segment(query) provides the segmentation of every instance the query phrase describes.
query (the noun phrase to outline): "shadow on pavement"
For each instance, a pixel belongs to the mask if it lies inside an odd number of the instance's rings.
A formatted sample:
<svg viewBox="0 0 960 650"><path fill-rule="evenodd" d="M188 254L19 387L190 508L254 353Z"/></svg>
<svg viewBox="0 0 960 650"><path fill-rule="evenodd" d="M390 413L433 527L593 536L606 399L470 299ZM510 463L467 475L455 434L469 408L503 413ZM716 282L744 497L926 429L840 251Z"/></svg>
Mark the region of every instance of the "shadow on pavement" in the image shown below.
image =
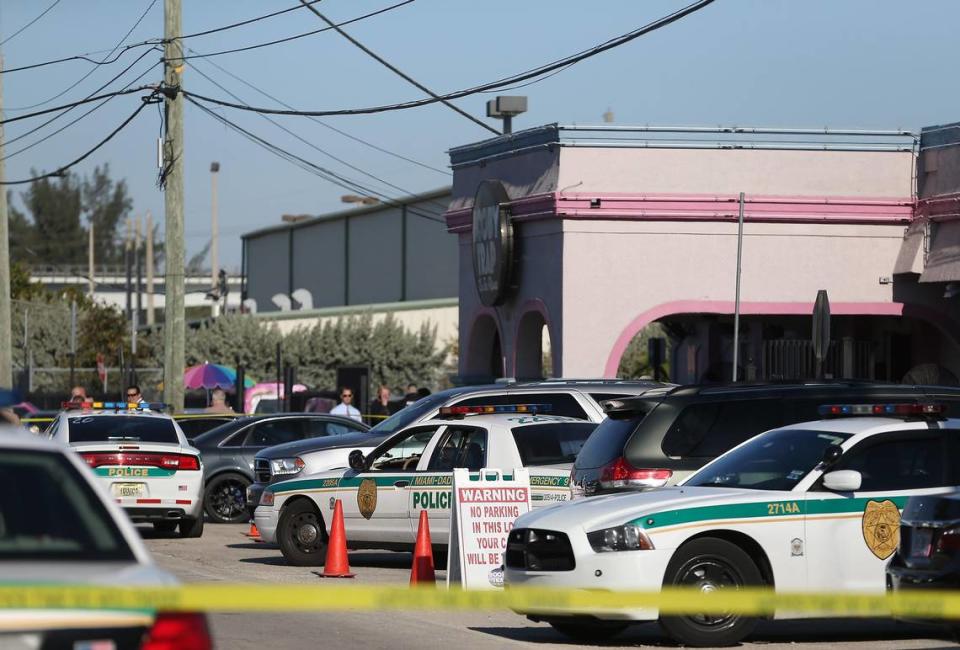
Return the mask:
<svg viewBox="0 0 960 650"><path fill-rule="evenodd" d="M277 555L275 556L241 558L237 561L244 563L266 565L273 566L290 566L292 567L282 555Z"/></svg>
<svg viewBox="0 0 960 650"><path fill-rule="evenodd" d="M279 551L279 545L257 542L240 542L242 543L226 544L226 548L248 550L275 550Z"/></svg>
<svg viewBox="0 0 960 650"><path fill-rule="evenodd" d="M746 639L746 643L775 644L873 642L888 642L900 640L929 639L934 643L924 650L943 650L956 648L948 632L942 626L910 624L884 619L806 619L808 620L770 621L761 623L755 633ZM574 644L602 647L638 646L677 647L676 643L664 636L659 626L654 623L640 623L630 628L620 635L608 641L589 642L577 641L563 635L548 627L531 623L515 627L474 627L468 628L474 631L514 641L544 644Z"/></svg>

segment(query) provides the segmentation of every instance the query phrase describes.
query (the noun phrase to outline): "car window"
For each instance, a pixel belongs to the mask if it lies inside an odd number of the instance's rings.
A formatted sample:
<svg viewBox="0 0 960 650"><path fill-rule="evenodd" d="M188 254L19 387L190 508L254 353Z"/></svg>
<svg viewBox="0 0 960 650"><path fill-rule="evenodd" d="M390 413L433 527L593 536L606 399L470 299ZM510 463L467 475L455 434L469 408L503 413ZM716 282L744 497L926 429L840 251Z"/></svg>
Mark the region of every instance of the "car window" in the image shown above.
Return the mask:
<svg viewBox="0 0 960 650"><path fill-rule="evenodd" d="M514 427L511 431L519 453L523 466L540 465L567 464L574 462L589 437L596 428L594 423L559 423L555 422Z"/></svg>
<svg viewBox="0 0 960 650"><path fill-rule="evenodd" d="M111 416L84 415L68 418L69 442L97 442L130 441L157 443L178 443L179 439L174 423L168 419L149 416Z"/></svg>
<svg viewBox="0 0 960 650"><path fill-rule="evenodd" d="M371 453L369 468L373 471L406 471L411 472L415 471L418 463L427 445L437 431L437 427L415 429L403 434Z"/></svg>
<svg viewBox="0 0 960 650"><path fill-rule="evenodd" d="M186 418L178 419L177 422L184 434L189 440L193 440L202 434L231 420L227 419L201 418Z"/></svg>
<svg viewBox="0 0 960 650"><path fill-rule="evenodd" d="M134 561L135 557L109 513L92 488L65 457L58 453L17 450L4 450L0 456L0 560L83 561Z"/></svg>
<svg viewBox="0 0 960 650"><path fill-rule="evenodd" d="M475 427L448 427L442 439L438 444L431 457L427 471L451 471L455 468L466 468L472 471L480 470L485 466L487 446L487 430Z"/></svg>
<svg viewBox="0 0 960 650"><path fill-rule="evenodd" d="M604 420L594 429L585 442L576 460L576 468L595 468L604 466L624 454L624 449L628 439L637 429L646 417L646 413L638 412L635 416L624 418L608 418Z"/></svg>
<svg viewBox="0 0 960 650"><path fill-rule="evenodd" d="M535 393L525 394L501 394L471 397L461 401L454 402L455 405L464 406L522 404L549 404L551 408L549 415L570 417L580 419L589 419L586 412L573 395L566 393Z"/></svg>
<svg viewBox="0 0 960 650"><path fill-rule="evenodd" d="M358 424L348 420L336 421L331 421L317 418L308 420L304 424L306 437L319 437L352 433L364 431L367 430Z"/></svg>
<svg viewBox="0 0 960 650"><path fill-rule="evenodd" d="M862 479L860 491L892 491L941 487L949 484L945 471L945 452L940 435L920 436L912 435L907 437L876 436L881 440L869 439L850 450L831 470L847 469L860 472Z"/></svg>
<svg viewBox="0 0 960 650"><path fill-rule="evenodd" d="M379 423L370 430L374 433L389 434L398 431L417 421L433 410L438 408L450 399L449 394L437 393L418 400L412 404L403 408L399 411Z"/></svg>
<svg viewBox="0 0 960 650"><path fill-rule="evenodd" d="M746 440L760 433L783 425L783 401L776 399L757 399L695 404L685 407L669 429L662 443L662 449L667 456L679 457L712 458L718 456Z"/></svg>
<svg viewBox="0 0 960 650"><path fill-rule="evenodd" d="M285 418L264 421L254 424L244 442L244 446L271 446L299 440L304 437L302 420L293 418Z"/></svg>

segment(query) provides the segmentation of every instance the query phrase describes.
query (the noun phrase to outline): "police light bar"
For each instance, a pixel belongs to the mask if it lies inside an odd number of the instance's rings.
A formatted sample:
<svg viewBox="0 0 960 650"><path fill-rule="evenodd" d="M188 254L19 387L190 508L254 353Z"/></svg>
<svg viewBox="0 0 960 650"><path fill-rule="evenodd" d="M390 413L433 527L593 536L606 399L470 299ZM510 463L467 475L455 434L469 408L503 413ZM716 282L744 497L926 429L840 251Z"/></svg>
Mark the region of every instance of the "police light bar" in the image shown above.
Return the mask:
<svg viewBox="0 0 960 650"><path fill-rule="evenodd" d="M510 405L493 405L459 406L441 407L439 410L439 415L444 416L455 416L471 414L521 413L528 413L532 414L549 412L552 411L552 405L548 404L514 404Z"/></svg>
<svg viewBox="0 0 960 650"><path fill-rule="evenodd" d="M61 403L61 408L65 410L103 410L160 411L166 409L167 405L163 403L106 402L86 401L66 401Z"/></svg>
<svg viewBox="0 0 960 650"><path fill-rule="evenodd" d="M867 415L886 416L941 415L946 412L946 405L939 403L902 403L898 404L845 404L821 405L818 409L819 414L824 417L847 416L863 416Z"/></svg>

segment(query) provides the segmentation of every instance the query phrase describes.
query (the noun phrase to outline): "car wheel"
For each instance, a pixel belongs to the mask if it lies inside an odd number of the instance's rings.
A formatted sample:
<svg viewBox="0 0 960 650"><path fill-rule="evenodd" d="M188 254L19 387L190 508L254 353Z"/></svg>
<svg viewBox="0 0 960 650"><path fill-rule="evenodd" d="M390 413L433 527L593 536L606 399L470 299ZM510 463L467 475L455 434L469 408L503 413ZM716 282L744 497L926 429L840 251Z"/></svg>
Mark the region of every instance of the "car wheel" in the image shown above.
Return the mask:
<svg viewBox="0 0 960 650"><path fill-rule="evenodd" d="M762 585L763 580L759 570L748 554L735 544L717 538L699 538L683 546L675 553L666 570L664 586L672 586L694 588L706 592ZM757 624L757 618L727 613L721 614L674 616L660 616L660 625L674 639L685 645L694 646L719 646L736 644L752 632Z"/></svg>
<svg viewBox="0 0 960 650"><path fill-rule="evenodd" d="M324 564L326 553L326 533L323 522L317 510L310 501L301 499L285 507L281 513L276 533L276 537L283 555L290 564L297 566L320 566Z"/></svg>
<svg viewBox="0 0 960 650"><path fill-rule="evenodd" d="M250 481L245 477L239 474L230 473L216 476L205 486L204 509L212 522L221 523L244 523L248 521L246 502L246 488L250 485Z"/></svg>
<svg viewBox="0 0 960 650"><path fill-rule="evenodd" d="M618 635L628 627L628 623L610 622L573 622L551 621L550 625L558 632L575 640L583 642L591 642L606 641Z"/></svg>
<svg viewBox="0 0 960 650"><path fill-rule="evenodd" d="M153 527L157 532L170 533L177 529L178 523L177 521L157 521L153 523Z"/></svg>
<svg viewBox="0 0 960 650"><path fill-rule="evenodd" d="M179 536L182 538L199 538L202 536L204 525L204 517L202 511L196 519L188 518L182 518L179 524Z"/></svg>

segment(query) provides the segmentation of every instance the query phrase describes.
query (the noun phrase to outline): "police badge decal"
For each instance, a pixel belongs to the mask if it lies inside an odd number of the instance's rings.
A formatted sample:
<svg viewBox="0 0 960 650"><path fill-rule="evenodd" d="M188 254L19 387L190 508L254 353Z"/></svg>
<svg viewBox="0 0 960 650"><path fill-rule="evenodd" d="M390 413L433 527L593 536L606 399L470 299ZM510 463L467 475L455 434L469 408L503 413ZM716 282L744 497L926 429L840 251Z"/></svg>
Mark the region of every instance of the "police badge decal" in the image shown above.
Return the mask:
<svg viewBox="0 0 960 650"><path fill-rule="evenodd" d="M377 505L377 488L375 480L369 478L361 480L357 495L357 501L360 514L368 520L372 517Z"/></svg>
<svg viewBox="0 0 960 650"><path fill-rule="evenodd" d="M891 556L898 547L899 539L900 511L891 500L878 501L867 501L862 520L862 527L864 539L868 548L877 558L884 560Z"/></svg>

